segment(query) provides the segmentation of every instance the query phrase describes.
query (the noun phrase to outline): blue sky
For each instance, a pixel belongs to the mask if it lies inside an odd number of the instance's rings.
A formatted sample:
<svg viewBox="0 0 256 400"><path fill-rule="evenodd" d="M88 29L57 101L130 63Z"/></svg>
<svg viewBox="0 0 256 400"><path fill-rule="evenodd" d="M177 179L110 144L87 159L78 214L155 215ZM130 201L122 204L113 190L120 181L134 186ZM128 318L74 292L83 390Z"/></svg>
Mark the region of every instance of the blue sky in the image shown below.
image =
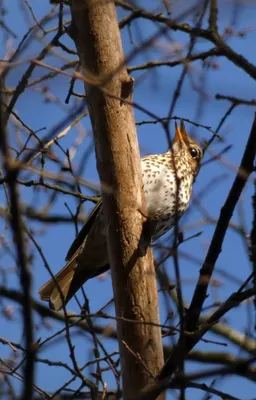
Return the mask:
<svg viewBox="0 0 256 400"><path fill-rule="evenodd" d="M194 187L194 199L202 189L216 177L226 175L211 187L202 199L202 204L212 218L218 218L220 209L224 202L235 176L235 168L239 165L254 116L255 107L240 106L236 108L220 130L225 144L217 142L209 149L214 154L227 145L232 144L231 150L223 156L223 162L215 162L203 167ZM216 128L230 104L226 101L215 101L215 94L224 94L249 100L254 98L256 85L249 76L225 59L218 58L219 69L208 71L204 89L206 94L203 98L191 88L191 81L186 79L174 111L175 116L195 120L199 101L203 103L201 119L197 122ZM176 85L181 73L181 67L172 68L162 67L157 70L139 71L132 75L135 79L134 101L160 117L166 117ZM75 103L67 108L43 103L41 95L31 88L21 96L16 106L18 113L34 131L46 126L46 131L41 132L42 137L65 116ZM38 241L54 273L63 266L65 255L75 235L74 227L70 224L59 224L44 227ZM238 234L229 229L216 268L222 269L242 282L249 276L251 269L243 242ZM187 227L195 225L203 217L200 210L195 204L182 220L181 225L185 230L185 237L203 231L200 236L183 244L180 250L194 256L203 261L213 234L214 224L208 224L187 230ZM249 59L252 63L256 64L255 42L256 38L255 25L256 3L248 2L240 8L238 20L235 29L242 30L250 26L254 29L243 38L229 38L229 45ZM167 141L163 130L160 125L144 125L137 128L141 155L163 152L167 149ZM109 278L105 280L95 279L85 284L85 289L90 301L91 311L95 312L107 302L112 296L111 282ZM47 391L56 390L70 375L63 370L43 365L36 369L36 383ZM234 376L219 382L218 388L242 399L250 399L254 397L255 389L251 382L245 382ZM19 6L20 2L13 0L14 5L7 13L6 22L17 35L19 39L11 39L11 45L16 48L20 39L27 32L28 24ZM183 283L183 294L186 302L190 302L200 265L181 257L180 267ZM250 323L250 331L253 331L250 317L254 321L253 311L248 311L248 306L244 305L228 314L226 322L233 328L245 333ZM232 221L236 223L240 222L237 210L243 215L247 234L251 228L251 197L253 193L252 178L247 185ZM167 57L170 44L165 37L155 42L155 47L144 54L130 61L131 66L150 60L155 60ZM213 277L220 281L220 288L210 288L210 297L205 304L212 304L214 297L224 301L239 286L231 282L216 271ZM69 351L64 339L46 347L39 357L65 361L69 360ZM1 336L17 342L22 335L18 307L15 312L17 319L10 321L2 320ZM38 190L33 194L30 188L21 188L21 200L40 210L47 204L47 197L44 190ZM74 334L73 338L79 363L83 364L92 352L92 344L89 336L83 337ZM39 287L49 276L40 259L36 257L33 262L33 293L36 299ZM70 84L67 77L61 76L50 83L50 91L64 102ZM88 117L80 124L85 133L84 139L77 152L73 164L78 166L84 150L92 144L92 137ZM78 203L70 197L61 194L49 213L69 214L64 202L74 211ZM233 24L231 1L224 1L221 10L219 23L221 32L228 25ZM149 22L144 22L140 26L135 24L133 40L137 43L151 35L155 26ZM82 177L98 182L94 153L90 157ZM210 133L204 129L187 124L187 128L199 142L210 138ZM24 61L37 56L42 46L36 38L22 56ZM11 72L8 82L8 87L15 87L26 65L25 61ZM38 2L34 0L30 2L38 19L49 10L48 2ZM200 84L202 77L201 61L192 64L194 83ZM68 148L73 142L77 132L74 128L60 143L64 148ZM126 54L132 49L127 28L122 31L123 44ZM59 329L62 325L54 324L50 332L42 327L38 333L42 340ZM185 34L173 33L172 38L178 43L186 45L188 38ZM14 267L12 258L0 257L0 267ZM9 287L19 289L19 283L14 274L7 278ZM197 348L219 351L223 350L215 345L200 343ZM203 398L202 394L195 390L188 390L188 398L193 399ZM59 65L62 61L55 55L45 59L51 65ZM135 109L135 121L149 120L147 116ZM163 323L166 313L163 298L160 295L161 319ZM106 346L109 351L117 350L117 343L107 339ZM199 40L196 46L197 51L209 48L205 41ZM174 280L173 263L170 258L166 266L170 275ZM1 345L1 355L6 358L10 353L10 349ZM237 350L230 345L224 350L238 356ZM106 374L109 388L113 386L114 382L110 374ZM47 71L41 70L33 74L32 79ZM69 310L77 310L75 302L71 302ZM6 40L6 35L1 31L2 43ZM106 310L110 313L114 312L112 305ZM170 244L170 235L163 239ZM190 364L189 369L194 370L196 364ZM2 46L1 59L6 50ZM82 91L81 85L77 84L77 90ZM150 5L154 8L155 2L150 1ZM173 134L174 121L170 126ZM64 54L57 48L57 54ZM71 41L67 40L66 44L71 45ZM85 209L89 209L89 205L85 204ZM170 338L164 342L170 344ZM54 165L46 165L51 169ZM4 304L12 304L6 300ZM211 156L207 153L206 160ZM59 150L54 148L58 155Z"/></svg>

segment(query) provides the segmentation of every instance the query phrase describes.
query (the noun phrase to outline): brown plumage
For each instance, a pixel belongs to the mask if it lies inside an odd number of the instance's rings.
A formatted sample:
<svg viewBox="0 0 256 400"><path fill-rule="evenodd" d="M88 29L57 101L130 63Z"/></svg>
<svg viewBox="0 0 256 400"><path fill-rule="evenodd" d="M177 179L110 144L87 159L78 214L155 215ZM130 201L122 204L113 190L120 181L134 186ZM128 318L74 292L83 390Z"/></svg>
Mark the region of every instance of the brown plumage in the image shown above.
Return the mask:
<svg viewBox="0 0 256 400"><path fill-rule="evenodd" d="M199 171L202 152L201 147L187 135L183 121L179 128L176 123L176 134L173 142L172 149L162 154L151 155L141 158L142 176L149 220L154 221L154 232L152 232L152 240L156 239L165 233L174 225L176 212L179 219L187 208L191 197L192 185ZM67 263L61 271L52 279L47 282L40 288L39 293L41 300L48 301L53 309L58 310L72 298L79 288L88 280L108 270L109 265L102 204L101 199L89 216L84 226L77 236L67 254Z"/></svg>

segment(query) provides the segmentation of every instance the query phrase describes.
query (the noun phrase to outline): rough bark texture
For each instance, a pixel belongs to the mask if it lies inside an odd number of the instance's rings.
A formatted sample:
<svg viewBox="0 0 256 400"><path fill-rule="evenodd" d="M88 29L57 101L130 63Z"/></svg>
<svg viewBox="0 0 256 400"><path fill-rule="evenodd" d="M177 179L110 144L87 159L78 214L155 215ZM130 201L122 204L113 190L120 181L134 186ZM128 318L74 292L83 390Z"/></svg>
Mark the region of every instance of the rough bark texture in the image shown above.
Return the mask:
<svg viewBox="0 0 256 400"><path fill-rule="evenodd" d="M105 0L73 0L71 5L72 17L72 33L77 47L86 84L87 100L95 139L97 166L102 186L104 213L108 231L108 244L117 316L139 322L132 323L119 319L117 323L121 362L124 398L135 399L141 389L153 381L153 376L157 375L163 365L163 356L160 328L141 322L152 322L159 325L158 299L152 254L150 248L143 257L138 250L138 245L142 236L144 218L141 212L145 208L140 168L140 158L132 107L119 101L120 97L125 97L131 87L131 79L122 65L124 57L114 2ZM104 82L104 90L100 89Z"/></svg>

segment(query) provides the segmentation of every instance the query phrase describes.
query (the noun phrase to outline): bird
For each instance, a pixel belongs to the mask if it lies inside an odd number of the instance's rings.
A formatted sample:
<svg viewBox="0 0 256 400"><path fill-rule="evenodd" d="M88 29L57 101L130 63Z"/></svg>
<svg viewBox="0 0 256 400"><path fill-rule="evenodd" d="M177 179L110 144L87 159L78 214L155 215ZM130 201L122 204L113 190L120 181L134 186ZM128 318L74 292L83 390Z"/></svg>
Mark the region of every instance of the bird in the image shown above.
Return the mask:
<svg viewBox="0 0 256 400"><path fill-rule="evenodd" d="M172 228L188 208L190 201L193 184L199 172L203 153L201 146L187 134L183 120L182 119L179 126L175 121L175 135L170 149L165 153L148 155L141 159L142 180L147 208L147 219L152 222L154 228L150 234L152 243ZM108 255L106 233L103 213L102 200L99 200L72 244L66 256L67 263L54 277L41 286L39 294L41 300L49 302L50 307L57 312L70 300L86 281L105 272L110 268Z"/></svg>

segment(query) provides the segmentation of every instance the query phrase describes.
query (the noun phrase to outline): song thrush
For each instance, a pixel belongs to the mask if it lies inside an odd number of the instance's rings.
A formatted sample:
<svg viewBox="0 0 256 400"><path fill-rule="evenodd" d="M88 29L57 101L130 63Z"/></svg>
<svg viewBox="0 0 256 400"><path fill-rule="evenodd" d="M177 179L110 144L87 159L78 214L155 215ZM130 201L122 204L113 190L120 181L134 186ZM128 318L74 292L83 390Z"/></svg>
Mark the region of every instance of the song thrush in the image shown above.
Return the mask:
<svg viewBox="0 0 256 400"><path fill-rule="evenodd" d="M181 217L189 205L193 183L199 171L202 152L200 146L187 135L183 121L181 121L180 129L176 123L176 132L171 149L162 154L150 155L141 159L143 185L147 207L148 219L154 221L154 230L151 236L153 241L158 238L172 228L176 219ZM101 200L99 202L89 216L85 224L71 246L66 257L67 263L64 267L55 277L44 284L39 291L41 300L49 301L52 308L58 310L63 307L63 298L66 304L86 281L104 272L109 269L109 265L103 213ZM60 296L60 288L62 292Z"/></svg>

